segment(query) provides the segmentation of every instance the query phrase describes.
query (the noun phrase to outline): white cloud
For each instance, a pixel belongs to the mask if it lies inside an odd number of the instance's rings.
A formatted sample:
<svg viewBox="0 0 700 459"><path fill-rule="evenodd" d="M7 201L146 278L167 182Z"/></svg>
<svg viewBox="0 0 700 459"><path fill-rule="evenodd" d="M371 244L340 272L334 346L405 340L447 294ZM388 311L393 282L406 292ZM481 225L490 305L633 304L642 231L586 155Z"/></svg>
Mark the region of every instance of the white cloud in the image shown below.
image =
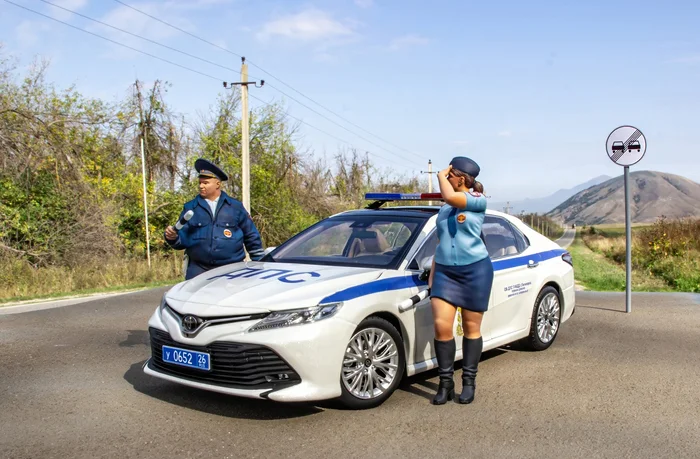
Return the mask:
<svg viewBox="0 0 700 459"><path fill-rule="evenodd" d="M27 20L25 20L15 27L15 32L19 47L22 48L27 48L32 46L40 40L42 33L50 28L46 23Z"/></svg>
<svg viewBox="0 0 700 459"><path fill-rule="evenodd" d="M141 13L125 6L120 5L99 18L103 22L138 35L160 42L166 42L168 38L177 36L180 32ZM134 7L146 13L156 17L185 30L194 30L192 22L177 14L179 2L169 2L167 3L149 3L135 4ZM150 45L138 38L124 34L106 26L94 25L87 28L126 45L139 49L147 50ZM113 49L102 57L121 59L130 59L136 57L138 53L116 45L108 45Z"/></svg>
<svg viewBox="0 0 700 459"><path fill-rule="evenodd" d="M77 11L83 8L88 4L88 0L53 0L53 3L61 7L75 11ZM74 15L67 11L54 7L50 5L47 5L47 10L51 16L57 19L65 21L71 19Z"/></svg>
<svg viewBox="0 0 700 459"><path fill-rule="evenodd" d="M452 145L461 146L465 146L470 145L471 142L467 140L456 140L451 142Z"/></svg>
<svg viewBox="0 0 700 459"><path fill-rule="evenodd" d="M374 0L355 0L354 3L358 6L362 8L368 8L373 6L374 4Z"/></svg>
<svg viewBox="0 0 700 459"><path fill-rule="evenodd" d="M100 20L115 27L121 28L133 33L153 39L159 39L168 38L180 33L174 29L152 19L136 11L124 6L119 6L106 14ZM160 10L162 6L154 3L138 4L138 9L154 16L159 17L165 21L184 29L192 25L188 21L175 17L164 17ZM111 33L117 34L114 29L108 28L103 28ZM123 34L118 34L121 42L124 36Z"/></svg>
<svg viewBox="0 0 700 459"><path fill-rule="evenodd" d="M215 6L232 3L235 0L171 0L163 5L164 9L176 8L182 10L191 10L206 9L210 7Z"/></svg>
<svg viewBox="0 0 700 459"><path fill-rule="evenodd" d="M500 131L497 135L500 137L510 137L512 136L512 132L509 130L502 130L504 131Z"/></svg>
<svg viewBox="0 0 700 459"><path fill-rule="evenodd" d="M300 41L326 40L354 36L354 31L352 26L334 19L329 13L316 9L309 9L299 13L278 18L270 21L263 25L262 29L257 35L259 39L266 39L270 37L278 36Z"/></svg>
<svg viewBox="0 0 700 459"><path fill-rule="evenodd" d="M404 49L411 48L419 46L423 46L430 43L430 39L419 35L411 34L407 35L393 39L389 46L389 50L394 51L398 51Z"/></svg>

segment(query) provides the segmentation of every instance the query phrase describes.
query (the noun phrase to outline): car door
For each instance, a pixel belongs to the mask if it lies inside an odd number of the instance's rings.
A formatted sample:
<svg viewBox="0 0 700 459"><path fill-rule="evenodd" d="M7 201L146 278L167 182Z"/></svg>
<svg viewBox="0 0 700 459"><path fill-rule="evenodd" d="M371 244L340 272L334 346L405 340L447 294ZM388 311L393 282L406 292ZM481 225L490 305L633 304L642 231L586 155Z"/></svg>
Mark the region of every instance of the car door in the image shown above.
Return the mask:
<svg viewBox="0 0 700 459"><path fill-rule="evenodd" d="M535 269L537 265L529 263L527 255L531 250L527 239L504 218L488 215L485 219L482 229L486 245L494 267L494 279L489 309L485 314L483 323L491 331L491 335L494 339L517 332L528 326L528 318L531 311L530 297L533 290L536 273Z"/></svg>
<svg viewBox="0 0 700 459"><path fill-rule="evenodd" d="M428 297L417 304L413 310L415 329L414 342L414 358L416 363L429 360L435 357L434 346L433 342L434 336L434 324L431 305L430 298ZM419 272L423 271L420 269L423 260L429 257L434 256L438 241L437 236L437 231L435 229L425 240L423 244L409 264L407 269ZM462 343L461 337L463 334L460 315L456 315L454 325L453 331L455 338L457 350L461 349ZM485 341L489 340L490 335L487 327L482 325L482 335Z"/></svg>

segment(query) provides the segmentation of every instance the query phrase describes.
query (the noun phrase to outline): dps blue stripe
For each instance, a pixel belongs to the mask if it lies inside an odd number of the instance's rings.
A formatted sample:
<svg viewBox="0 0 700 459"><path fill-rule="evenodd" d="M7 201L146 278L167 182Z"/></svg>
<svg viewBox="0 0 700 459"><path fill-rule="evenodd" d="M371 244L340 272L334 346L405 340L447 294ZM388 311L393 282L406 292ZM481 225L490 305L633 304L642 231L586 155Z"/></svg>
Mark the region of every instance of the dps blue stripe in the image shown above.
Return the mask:
<svg viewBox="0 0 700 459"><path fill-rule="evenodd" d="M540 262L560 256L566 252L566 250L560 249L556 249L531 255L501 260L493 261L494 271L508 269L521 266L528 265L529 259L539 263Z"/></svg>
<svg viewBox="0 0 700 459"><path fill-rule="evenodd" d="M376 293L387 291L405 289L419 286L426 285L426 282L419 280L418 275L411 276L402 276L378 280L365 284L352 287L335 293L323 299L320 303L327 303L343 301L348 301L360 297Z"/></svg>
<svg viewBox="0 0 700 459"><path fill-rule="evenodd" d="M352 287L335 293L323 299L320 303L327 303L345 301L349 301L364 296L381 292L424 286L427 282L421 281L417 275L411 276L401 276L374 281L369 283ZM526 266L530 260L540 262L555 258L567 252L561 248L530 255L503 260L493 261L494 271L503 270L521 266Z"/></svg>

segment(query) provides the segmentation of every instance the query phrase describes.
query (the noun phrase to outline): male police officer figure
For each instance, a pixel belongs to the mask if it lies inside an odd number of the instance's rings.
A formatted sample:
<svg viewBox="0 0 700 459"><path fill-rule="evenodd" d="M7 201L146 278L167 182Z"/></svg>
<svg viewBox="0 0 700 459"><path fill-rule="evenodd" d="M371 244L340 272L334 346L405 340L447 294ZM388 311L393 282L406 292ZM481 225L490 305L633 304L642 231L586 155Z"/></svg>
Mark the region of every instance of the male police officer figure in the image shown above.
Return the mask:
<svg viewBox="0 0 700 459"><path fill-rule="evenodd" d="M227 180L228 176L219 168L207 160L199 158L195 163L195 167L199 174L199 196L184 205L180 218L190 209L195 213L188 222L179 231L171 225L165 229L165 241L176 250L184 249L189 259L185 278L189 279L218 266L242 261L245 257L244 245L252 260L258 260L263 256L264 252L260 235L250 216L240 201L234 199L221 190L221 182Z"/></svg>

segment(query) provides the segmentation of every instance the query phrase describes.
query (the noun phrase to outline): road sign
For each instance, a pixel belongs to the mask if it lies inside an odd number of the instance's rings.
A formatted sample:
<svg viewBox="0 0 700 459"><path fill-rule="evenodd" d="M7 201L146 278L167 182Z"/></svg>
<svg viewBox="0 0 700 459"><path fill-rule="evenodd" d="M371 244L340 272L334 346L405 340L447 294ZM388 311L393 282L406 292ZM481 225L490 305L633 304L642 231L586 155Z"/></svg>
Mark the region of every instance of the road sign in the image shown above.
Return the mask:
<svg viewBox="0 0 700 459"><path fill-rule="evenodd" d="M626 238L626 312L631 313L631 246L632 242L631 235L630 201L629 190L629 166L636 164L642 159L646 151L646 139L640 130L632 126L625 125L617 128L611 132L606 141L606 149L609 159L619 165L624 166L624 186L625 208Z"/></svg>
<svg viewBox="0 0 700 459"><path fill-rule="evenodd" d="M610 159L617 164L623 166L630 166L635 164L642 159L646 151L646 139L639 129L631 126L621 126L612 131L606 142L606 150Z"/></svg>

